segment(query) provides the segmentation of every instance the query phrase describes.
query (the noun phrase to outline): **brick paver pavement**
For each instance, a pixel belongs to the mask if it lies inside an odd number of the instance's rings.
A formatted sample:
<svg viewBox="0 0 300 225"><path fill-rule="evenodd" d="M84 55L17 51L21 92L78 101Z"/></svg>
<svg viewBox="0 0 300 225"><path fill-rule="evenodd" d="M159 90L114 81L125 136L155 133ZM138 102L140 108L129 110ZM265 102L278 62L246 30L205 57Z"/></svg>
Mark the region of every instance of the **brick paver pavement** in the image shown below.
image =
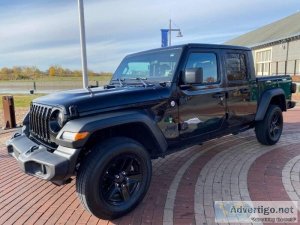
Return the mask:
<svg viewBox="0 0 300 225"><path fill-rule="evenodd" d="M207 142L200 146L196 146L168 156L163 159L153 160L153 178L148 192L144 200L134 211L119 219L112 221L101 220L84 211L77 198L74 185L75 179L68 185L59 187L39 179L21 173L15 161L7 155L4 143L11 133L6 131L0 133L0 224L120 224L148 224L156 225L163 224L167 225L180 224L214 224L214 201L229 200L300 200L300 107L285 113L285 125L283 134L279 143L274 146L262 146L256 141L253 129L235 136L231 135Z"/></svg>

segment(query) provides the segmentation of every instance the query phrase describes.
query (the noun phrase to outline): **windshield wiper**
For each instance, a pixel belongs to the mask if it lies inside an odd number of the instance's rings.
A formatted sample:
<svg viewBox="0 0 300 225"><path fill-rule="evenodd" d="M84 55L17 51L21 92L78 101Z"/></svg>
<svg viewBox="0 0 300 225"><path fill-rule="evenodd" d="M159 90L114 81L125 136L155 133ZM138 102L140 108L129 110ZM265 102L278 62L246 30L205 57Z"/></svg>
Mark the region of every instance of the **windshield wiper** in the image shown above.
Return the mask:
<svg viewBox="0 0 300 225"><path fill-rule="evenodd" d="M117 82L115 81L119 82L120 87L123 87L124 85L124 81L126 80L118 78L117 79L113 79L110 81Z"/></svg>
<svg viewBox="0 0 300 225"><path fill-rule="evenodd" d="M147 80L147 78L142 78L138 77L135 79L139 81L144 85L142 86L146 87L149 85L143 80Z"/></svg>
<svg viewBox="0 0 300 225"><path fill-rule="evenodd" d="M152 86L152 85L145 82L144 80L147 80L147 78L135 77L137 78L129 78L129 80L135 80L140 81L143 85L145 87Z"/></svg>

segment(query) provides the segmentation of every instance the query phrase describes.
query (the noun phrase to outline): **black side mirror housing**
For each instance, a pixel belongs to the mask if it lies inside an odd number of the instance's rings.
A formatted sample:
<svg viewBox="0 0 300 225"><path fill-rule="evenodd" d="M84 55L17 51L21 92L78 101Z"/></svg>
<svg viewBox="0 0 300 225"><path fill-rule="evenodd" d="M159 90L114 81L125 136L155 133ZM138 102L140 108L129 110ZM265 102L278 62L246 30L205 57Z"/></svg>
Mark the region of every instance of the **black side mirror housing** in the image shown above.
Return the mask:
<svg viewBox="0 0 300 225"><path fill-rule="evenodd" d="M194 84L199 84L203 83L203 68L199 67L200 68L193 68L187 69L183 72L182 79L183 83L187 85Z"/></svg>

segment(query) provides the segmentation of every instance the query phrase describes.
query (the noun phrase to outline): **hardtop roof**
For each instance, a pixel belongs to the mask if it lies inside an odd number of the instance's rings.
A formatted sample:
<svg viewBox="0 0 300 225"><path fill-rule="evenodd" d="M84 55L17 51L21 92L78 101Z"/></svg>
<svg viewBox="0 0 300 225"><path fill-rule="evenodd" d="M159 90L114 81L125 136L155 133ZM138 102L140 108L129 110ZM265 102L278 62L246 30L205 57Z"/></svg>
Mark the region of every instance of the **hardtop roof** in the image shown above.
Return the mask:
<svg viewBox="0 0 300 225"><path fill-rule="evenodd" d="M227 45L213 44L192 43L191 43L187 43L189 44L176 45L168 47L152 49L135 53L127 55L130 56L132 56L140 54L144 54L149 52L162 51L170 49L174 49L183 48L181 49L188 48L194 48L213 49L227 49L238 50L247 51L251 51L251 49L246 47L240 46Z"/></svg>

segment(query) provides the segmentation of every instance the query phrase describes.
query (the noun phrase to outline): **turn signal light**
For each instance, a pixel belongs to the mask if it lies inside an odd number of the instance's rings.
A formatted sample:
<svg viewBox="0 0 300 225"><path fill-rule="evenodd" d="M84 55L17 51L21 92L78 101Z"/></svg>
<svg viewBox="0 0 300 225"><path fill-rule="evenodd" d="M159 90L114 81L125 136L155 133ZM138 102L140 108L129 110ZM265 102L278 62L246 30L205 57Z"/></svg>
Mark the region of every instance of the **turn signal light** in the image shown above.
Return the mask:
<svg viewBox="0 0 300 225"><path fill-rule="evenodd" d="M81 132L77 133L65 131L62 135L62 139L66 140L77 141L85 139L89 134L89 132Z"/></svg>

